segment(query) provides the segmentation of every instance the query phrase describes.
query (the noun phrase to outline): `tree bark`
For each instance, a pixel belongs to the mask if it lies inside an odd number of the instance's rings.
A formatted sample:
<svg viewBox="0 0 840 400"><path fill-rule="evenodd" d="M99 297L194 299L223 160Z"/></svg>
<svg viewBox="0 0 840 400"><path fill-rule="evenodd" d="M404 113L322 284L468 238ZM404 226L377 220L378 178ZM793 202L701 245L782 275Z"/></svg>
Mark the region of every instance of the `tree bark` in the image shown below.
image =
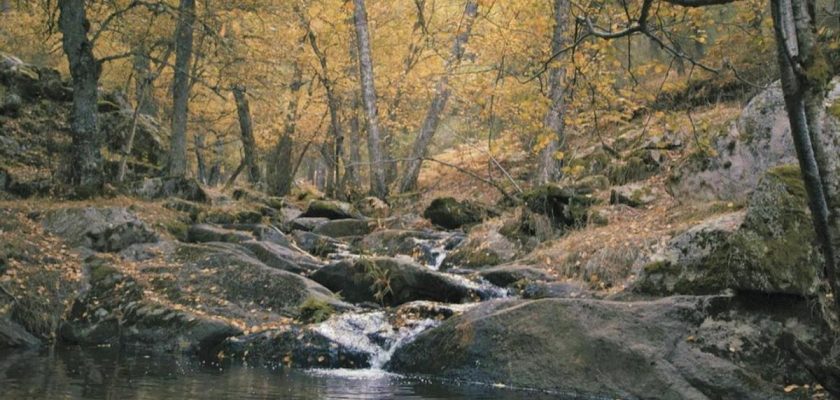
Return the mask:
<svg viewBox="0 0 840 400"><path fill-rule="evenodd" d="M205 159L204 155L205 147L205 139L204 134L195 134L194 137L195 154L197 163L197 180L203 184L207 184L208 180L208 173Z"/></svg>
<svg viewBox="0 0 840 400"><path fill-rule="evenodd" d="M386 159L381 143L381 134L378 116L377 102L370 37L365 6L365 0L354 0L354 17L360 69L360 81L364 111L366 115L368 135L368 147L371 166L371 193L382 200L388 196L388 187L386 183L385 164Z"/></svg>
<svg viewBox="0 0 840 400"><path fill-rule="evenodd" d="M248 100L246 96L245 86L237 85L233 89L233 93L235 98L240 126L242 145L243 143L243 162L247 168L248 180L253 184L257 184L261 181L259 167L256 161L256 145L253 133L253 127Z"/></svg>
<svg viewBox="0 0 840 400"><path fill-rule="evenodd" d="M435 95L430 105L423 123L413 146L411 154L406 164L406 169L400 188L403 193L413 191L416 187L421 167L430 143L438 127L441 115L446 107L451 91L449 84L449 79L453 71L460 63L465 52L465 46L469 39L478 10L478 2L474 0L468 0L465 6L463 27L456 36L450 57L446 62L444 72L437 84Z"/></svg>
<svg viewBox="0 0 840 400"><path fill-rule="evenodd" d="M830 79L830 73L812 73L825 62L817 46L815 31L815 22L810 15L807 0L772 0L771 3L784 96L792 133L807 193L817 235L826 262L824 274L834 294L835 306L840 311L840 283L837 269L840 264L840 180L840 163L837 159L837 154L840 149L840 133L833 129L823 129L825 92L826 85Z"/></svg>
<svg viewBox="0 0 840 400"><path fill-rule="evenodd" d="M302 71L297 61L294 65L294 69L292 81L290 85L289 101L284 126L284 130L277 144L269 156L267 178L269 189L272 193L278 196L284 196L290 193L294 177L293 152L294 142L292 138L296 130L296 126L298 109L298 94L302 84Z"/></svg>
<svg viewBox="0 0 840 400"><path fill-rule="evenodd" d="M569 45L569 39L566 31L569 21L569 0L554 0L554 25L551 50L554 60L548 70L549 96L550 105L545 117L544 124L548 131L553 136L548 144L540 153L538 169L535 175L535 183L539 185L558 180L562 175L562 160L558 159L557 153L564 150L565 144L565 123L564 119L566 109L565 94L565 67L557 64L558 55Z"/></svg>
<svg viewBox="0 0 840 400"><path fill-rule="evenodd" d="M151 64L150 57L146 48L139 46L134 49L133 59L133 63L135 87L135 97L137 105L140 114L155 117L158 115L158 108L153 93L154 89L153 82L155 78L151 70Z"/></svg>
<svg viewBox="0 0 840 400"><path fill-rule="evenodd" d="M98 129L97 112L97 103L98 99L97 88L102 66L93 53L93 45L88 37L89 23L86 15L85 0L62 0L58 3L60 12L59 27L63 35L62 42L63 48L68 60L73 83L73 104L71 121L72 143L70 173L70 181L79 187L89 190L97 190L103 184L103 158L100 150L102 139Z"/></svg>
<svg viewBox="0 0 840 400"><path fill-rule="evenodd" d="M179 15L176 29L175 38L176 55L173 88L173 107L169 167L169 175L175 177L185 177L187 172L187 156L186 135L188 119L188 111L190 80L189 74L193 48L193 31L195 20L195 0L180 0Z"/></svg>
<svg viewBox="0 0 840 400"><path fill-rule="evenodd" d="M217 186L221 182L222 178L222 162L224 155L224 143L223 139L221 135L217 135L216 140L214 144L214 156L213 165L210 170L207 183L210 186Z"/></svg>

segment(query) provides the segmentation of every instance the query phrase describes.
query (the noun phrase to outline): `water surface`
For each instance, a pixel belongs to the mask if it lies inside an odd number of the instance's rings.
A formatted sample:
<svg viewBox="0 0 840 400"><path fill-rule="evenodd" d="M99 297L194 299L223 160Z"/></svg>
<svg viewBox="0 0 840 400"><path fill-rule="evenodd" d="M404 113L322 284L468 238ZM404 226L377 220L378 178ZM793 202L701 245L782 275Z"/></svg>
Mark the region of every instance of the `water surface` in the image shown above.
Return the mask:
<svg viewBox="0 0 840 400"><path fill-rule="evenodd" d="M276 370L238 366L221 368L183 357L145 354L141 351L120 352L106 348L89 349L66 348L37 352L18 352L0 351L0 399L112 399L116 400L137 399L173 400L178 399L229 399L234 400L267 399L470 399L534 400L552 398L538 393L517 391L486 386L438 382L424 379L403 377L376 371L324 371Z"/></svg>

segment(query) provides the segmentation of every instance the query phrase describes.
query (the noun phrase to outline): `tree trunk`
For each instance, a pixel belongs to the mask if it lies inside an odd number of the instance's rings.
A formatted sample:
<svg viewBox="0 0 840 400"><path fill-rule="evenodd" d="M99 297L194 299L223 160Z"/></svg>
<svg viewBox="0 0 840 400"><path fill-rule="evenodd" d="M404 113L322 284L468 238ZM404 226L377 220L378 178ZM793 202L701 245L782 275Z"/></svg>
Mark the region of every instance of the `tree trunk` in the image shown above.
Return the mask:
<svg viewBox="0 0 840 400"><path fill-rule="evenodd" d="M360 175L361 155L360 146L361 134L360 136L361 129L359 115L360 101L358 95L354 93L351 103L349 122L349 141L348 146L349 152L349 161L346 165L345 174L345 180L350 186L352 192L358 193L358 188L361 182Z"/></svg>
<svg viewBox="0 0 840 400"><path fill-rule="evenodd" d="M72 143L70 174L70 182L87 190L97 190L103 184L103 159L100 148L102 140L97 123L97 86L102 67L93 54L93 46L88 37L89 21L87 20L84 0L62 0L58 2L60 11L59 27L63 35L62 42L64 51L67 57L73 82L73 104L71 121Z"/></svg>
<svg viewBox="0 0 840 400"><path fill-rule="evenodd" d="M153 82L155 77L152 73L150 66L151 63L147 48L139 47L134 49L133 59L133 63L135 87L135 97L137 105L140 114L155 117L158 115L158 108L154 98L154 89Z"/></svg>
<svg viewBox="0 0 840 400"><path fill-rule="evenodd" d="M565 146L565 126L564 119L566 107L565 100L565 67L557 64L559 55L570 43L566 32L569 21L569 0L554 0L554 26L551 49L554 59L548 71L549 81L549 96L550 104L544 122L546 129L553 135L547 146L541 150L537 172L535 176L535 183L539 185L558 180L562 175L562 160L558 159L557 154L563 151Z"/></svg>
<svg viewBox="0 0 840 400"><path fill-rule="evenodd" d="M284 126L284 131L278 142L269 157L267 176L269 191L278 196L284 196L290 193L294 177L293 152L294 142L292 138L296 130L296 126L298 109L298 93L302 85L302 71L297 61L294 65L294 71L292 81L290 85L289 101Z"/></svg>
<svg viewBox="0 0 840 400"><path fill-rule="evenodd" d="M218 135L215 142L214 147L214 156L213 165L210 170L207 183L210 186L217 186L221 182L222 178L222 162L224 155L224 142L221 136L222 135Z"/></svg>
<svg viewBox="0 0 840 400"><path fill-rule="evenodd" d="M815 34L815 23L808 10L808 2L801 0L772 0L771 5L775 29L783 91L795 146L808 196L817 236L826 260L824 274L833 292L836 308L840 311L840 282L837 277L840 251L840 161L836 158L840 149L840 133L834 129L823 129L823 117L826 85L830 79L830 73L812 73L819 68L826 68L825 61L817 46Z"/></svg>
<svg viewBox="0 0 840 400"><path fill-rule="evenodd" d="M256 145L253 133L253 127L248 100L246 96L245 86L240 85L236 85L233 89L238 115L240 125L241 137L243 148L243 162L247 168L248 180L253 184L258 184L260 181L260 172L259 167L256 161Z"/></svg>
<svg viewBox="0 0 840 400"><path fill-rule="evenodd" d="M469 39L478 10L478 2L474 0L468 0L464 10L464 25L456 36L450 57L446 62L444 72L437 84L435 95L430 105L419 133L415 141L409 158L406 164L406 169L400 188L403 193L413 191L416 187L422 163L432 139L438 127L441 115L445 108L451 93L449 82L450 75L460 63L465 52L465 46Z"/></svg>
<svg viewBox="0 0 840 400"><path fill-rule="evenodd" d="M207 184L208 180L208 174L204 155L205 147L205 139L204 134L195 134L194 137L195 152L197 164L197 180L203 184Z"/></svg>
<svg viewBox="0 0 840 400"><path fill-rule="evenodd" d="M371 165L371 191L373 195L384 200L388 194L388 187L386 183L385 165L383 164L387 159L382 148L380 127L378 117L377 102L370 37L365 6L365 0L354 0L354 17L358 51L359 56L360 80L363 104L366 116L368 132L368 146Z"/></svg>
<svg viewBox="0 0 840 400"><path fill-rule="evenodd" d="M176 29L175 38L176 55L173 88L173 107L170 152L169 167L169 175L175 177L185 177L187 172L187 156L186 135L188 119L188 110L190 79L189 75L193 44L193 29L195 21L195 0L180 0L179 15Z"/></svg>

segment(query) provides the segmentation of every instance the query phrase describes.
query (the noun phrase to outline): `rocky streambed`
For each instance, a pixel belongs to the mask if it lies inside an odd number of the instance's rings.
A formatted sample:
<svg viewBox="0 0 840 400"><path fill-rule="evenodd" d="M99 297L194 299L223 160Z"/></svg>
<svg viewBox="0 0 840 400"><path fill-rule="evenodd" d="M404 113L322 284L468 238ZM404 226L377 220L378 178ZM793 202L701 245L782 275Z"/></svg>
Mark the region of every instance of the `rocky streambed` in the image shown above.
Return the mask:
<svg viewBox="0 0 840 400"><path fill-rule="evenodd" d="M813 277L806 274L755 275L765 264L750 270L709 270L703 263L740 238L720 233L760 229L750 210L697 228L673 239L627 290L612 294L593 292L578 284L556 281L543 272L519 263L465 268L459 260L477 260L470 252L506 251L502 246L478 246L460 230L420 229L416 220L381 218L343 203L314 200L302 211L276 199L199 203L173 199L130 206L55 206L28 213L13 209L3 209L4 231L14 230L15 222L28 227L23 234L54 236L76 253L80 269L77 277L46 282L44 291L0 293L5 305L0 323L0 348L32 348L37 346L139 348L159 354L189 354L221 366L245 365L270 368L370 370L534 390L560 396L642 398L729 398L736 399L801 398L802 394L826 396L838 383L835 340L815 309ZM51 260L16 256L11 269L33 272ZM55 302L60 291L67 308L38 308L38 299ZM470 209L452 218L469 218Z"/></svg>

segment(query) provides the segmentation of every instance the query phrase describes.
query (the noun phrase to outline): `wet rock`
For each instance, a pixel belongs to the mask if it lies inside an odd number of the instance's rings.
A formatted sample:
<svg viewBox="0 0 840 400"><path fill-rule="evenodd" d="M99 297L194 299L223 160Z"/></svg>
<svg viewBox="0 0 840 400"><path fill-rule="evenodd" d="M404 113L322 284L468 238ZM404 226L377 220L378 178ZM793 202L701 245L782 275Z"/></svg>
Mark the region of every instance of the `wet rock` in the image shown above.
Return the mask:
<svg viewBox="0 0 840 400"><path fill-rule="evenodd" d="M350 247L345 243L339 240L326 236L320 235L310 232L295 230L292 234L297 245L304 250L313 255L319 257L327 257L328 255L338 253L346 250Z"/></svg>
<svg viewBox="0 0 840 400"><path fill-rule="evenodd" d="M290 327L282 330L272 330L260 333L232 338L224 342L219 349L225 358L273 368L280 366L303 368L343 368L354 369L370 367L370 354L338 344L313 329L304 327Z"/></svg>
<svg viewBox="0 0 840 400"><path fill-rule="evenodd" d="M489 282L497 286L506 287L516 283L525 283L550 280L550 278L545 272L535 268L524 265L510 264L512 265L501 265L484 269L479 272L480 276Z"/></svg>
<svg viewBox="0 0 840 400"><path fill-rule="evenodd" d="M43 221L43 226L51 233L63 237L71 246L79 246L102 252L118 252L132 245L139 243L149 243L158 241L158 235L136 216L124 208L69 208L52 211L46 214Z"/></svg>
<svg viewBox="0 0 840 400"><path fill-rule="evenodd" d="M585 226L588 210L596 201L591 195L591 190L577 190L573 188L566 188L551 184L547 184L536 188L528 192L523 196L527 206L532 212L548 216L557 228L564 229Z"/></svg>
<svg viewBox="0 0 840 400"><path fill-rule="evenodd" d="M293 230L310 231L308 232L314 231L318 227L330 221L330 219L326 218L318 218L300 217L291 221L290 228Z"/></svg>
<svg viewBox="0 0 840 400"><path fill-rule="evenodd" d="M274 243L257 241L252 241L241 242L242 246L250 251L259 260L270 267L287 271L298 274L311 272L320 268L322 264L319 260L313 257L308 254L297 252L289 248Z"/></svg>
<svg viewBox="0 0 840 400"><path fill-rule="evenodd" d="M23 349L40 347L41 341L36 337L29 333L26 329L14 322L6 318L0 317L0 349L18 349L23 348Z"/></svg>
<svg viewBox="0 0 840 400"><path fill-rule="evenodd" d="M466 201L459 201L450 197L436 198L424 212L423 216L428 219L435 225L439 226L446 229L456 229L471 226L479 223L491 213L484 208L472 202Z"/></svg>
<svg viewBox="0 0 840 400"><path fill-rule="evenodd" d="M692 228L670 240L665 250L657 254L651 263L645 266L636 285L636 291L648 293L716 293L728 289L743 291L811 296L817 293L819 282L819 267L822 263L808 209L805 190L796 165L772 168L762 179L751 198L746 211L717 217Z"/></svg>
<svg viewBox="0 0 840 400"><path fill-rule="evenodd" d="M695 298L675 297L655 301L630 303L577 299L548 299L533 301L509 300L486 302L420 335L411 343L398 349L387 367L397 373L425 374L471 381L555 391L572 395L612 398L660 398L664 399L705 398L760 399L785 398L782 388L789 382L785 377L798 376L805 382L812 381L790 355L778 350L771 350L779 332L803 330L799 337L819 341L820 327L800 317L797 327L776 323L785 319L785 313L775 315L773 309L756 312L731 311L725 298ZM708 348L711 343L718 343L711 335L722 330L715 326L729 320L732 327L722 328L728 333L719 343L742 344L722 351ZM778 361L770 372L766 360L754 359L768 349ZM733 341L739 336L737 327L742 327L750 338L749 343ZM763 338L758 328L763 323L776 328ZM714 309L727 309L716 313ZM753 344L759 347L750 351Z"/></svg>
<svg viewBox="0 0 840 400"><path fill-rule="evenodd" d="M581 284L568 282L531 282L524 285L520 288L522 298L528 299L561 298L593 298L591 291L586 288Z"/></svg>
<svg viewBox="0 0 840 400"><path fill-rule="evenodd" d="M253 240L253 236L245 232L220 228L220 227L207 224L198 224L190 226L187 236L187 241L193 243L221 242L228 243L240 243Z"/></svg>
<svg viewBox="0 0 840 400"><path fill-rule="evenodd" d="M636 183L626 185L613 188L611 193L610 200L611 204L624 204L635 208L647 206L657 200L657 196L653 189L645 185Z"/></svg>
<svg viewBox="0 0 840 400"><path fill-rule="evenodd" d="M362 215L350 204L337 201L318 200L314 200L309 203L307 210L300 216L303 218L324 218L332 220L362 218Z"/></svg>
<svg viewBox="0 0 840 400"><path fill-rule="evenodd" d="M370 258L372 259L347 260L323 267L310 277L333 291L341 293L343 299L354 303L371 302L380 302L391 305L396 305L417 300L425 300L458 303L480 296L477 291L452 277L436 272L407 260L392 258Z"/></svg>
<svg viewBox="0 0 840 400"><path fill-rule="evenodd" d="M209 201L209 197L199 183L195 179L175 178L151 178L140 181L134 189L134 193L140 197L146 199L160 199L174 197L194 202L205 203Z"/></svg>
<svg viewBox="0 0 840 400"><path fill-rule="evenodd" d="M373 229L372 224L368 221L356 219L343 219L339 220L331 220L319 225L313 229L313 233L325 236L336 238L354 236L362 236L370 233Z"/></svg>

